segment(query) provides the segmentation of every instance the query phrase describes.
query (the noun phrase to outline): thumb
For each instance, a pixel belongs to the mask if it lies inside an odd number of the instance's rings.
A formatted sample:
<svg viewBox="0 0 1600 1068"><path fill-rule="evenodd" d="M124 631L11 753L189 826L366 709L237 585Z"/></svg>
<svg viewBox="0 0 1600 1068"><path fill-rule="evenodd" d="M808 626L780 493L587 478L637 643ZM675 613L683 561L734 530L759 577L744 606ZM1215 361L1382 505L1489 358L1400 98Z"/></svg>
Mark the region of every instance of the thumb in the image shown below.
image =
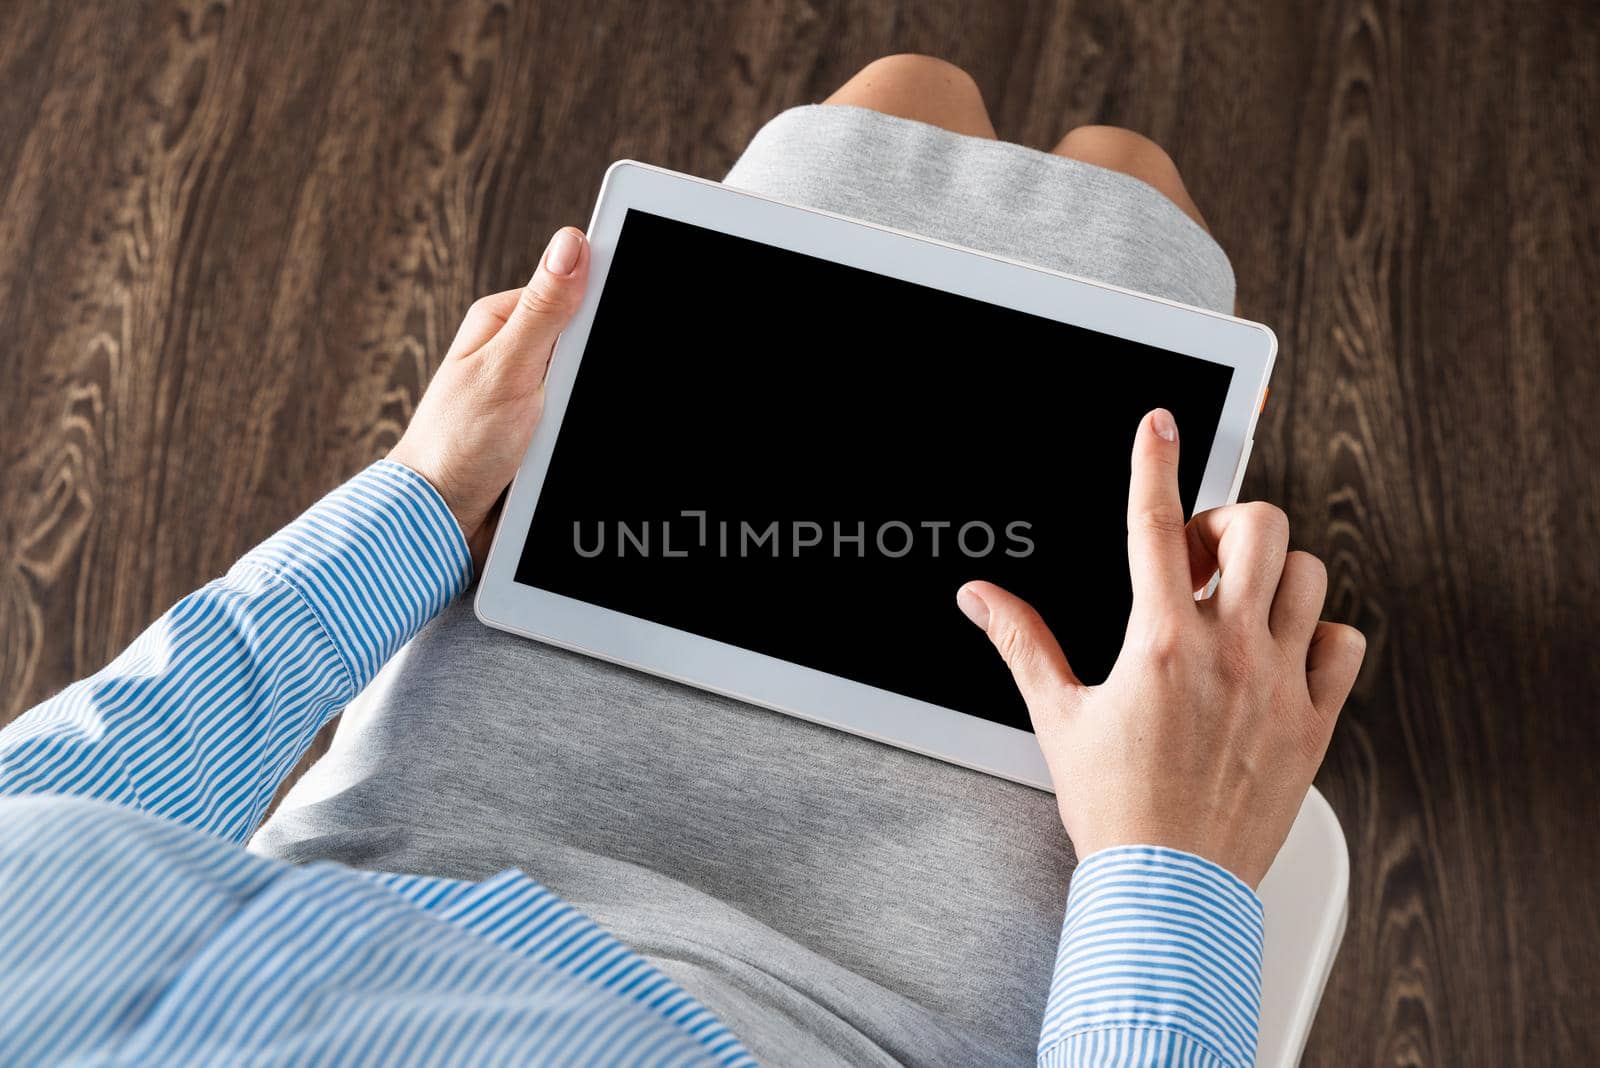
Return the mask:
<svg viewBox="0 0 1600 1068"><path fill-rule="evenodd" d="M965 584L957 593L957 605L973 623L983 629L1003 658L1036 721L1042 710L1059 707L1064 697L1075 700L1083 688L1053 634L1035 609L1024 600L988 582L975 581Z"/></svg>
<svg viewBox="0 0 1600 1068"><path fill-rule="evenodd" d="M497 359L513 359L519 378L525 374L532 385L542 383L556 339L575 313L583 297L590 259L588 244L582 232L571 226L556 232L547 248L533 277L523 289L504 325L495 335L492 343Z"/></svg>

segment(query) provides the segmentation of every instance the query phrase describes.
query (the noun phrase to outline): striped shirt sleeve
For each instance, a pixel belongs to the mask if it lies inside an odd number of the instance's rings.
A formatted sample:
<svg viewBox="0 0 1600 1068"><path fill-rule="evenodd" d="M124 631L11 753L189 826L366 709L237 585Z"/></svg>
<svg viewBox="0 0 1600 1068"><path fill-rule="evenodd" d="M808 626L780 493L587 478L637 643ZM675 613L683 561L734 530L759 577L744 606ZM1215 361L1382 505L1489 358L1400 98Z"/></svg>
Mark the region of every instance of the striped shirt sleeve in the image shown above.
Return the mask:
<svg viewBox="0 0 1600 1068"><path fill-rule="evenodd" d="M1260 1004L1264 925L1261 901L1240 879L1213 863L1182 851L1150 846L1126 846L1094 853L1080 863L1072 880L1054 976L1041 1031L1038 1060L1044 1068L1075 1066L1200 1066L1204 1068L1248 1068L1254 1061Z"/></svg>
<svg viewBox="0 0 1600 1068"><path fill-rule="evenodd" d="M102 671L67 688L0 731L0 795L59 794L92 797L124 804L237 841L244 841L264 813L278 787L321 727L365 685L388 658L469 583L472 565L462 533L439 495L422 477L396 463L381 460L339 488L238 562L225 576L180 601Z"/></svg>

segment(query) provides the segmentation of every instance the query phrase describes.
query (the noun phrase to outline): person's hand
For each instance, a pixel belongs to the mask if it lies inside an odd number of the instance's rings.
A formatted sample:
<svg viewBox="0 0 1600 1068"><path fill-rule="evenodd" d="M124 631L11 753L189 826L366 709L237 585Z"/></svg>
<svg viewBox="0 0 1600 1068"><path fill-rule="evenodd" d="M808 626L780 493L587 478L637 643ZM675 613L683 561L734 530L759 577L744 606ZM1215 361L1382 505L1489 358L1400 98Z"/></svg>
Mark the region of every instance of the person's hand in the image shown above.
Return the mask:
<svg viewBox="0 0 1600 1068"><path fill-rule="evenodd" d="M1289 525L1281 510L1261 502L1243 503L1203 512L1185 526L1177 478L1179 448L1175 423L1164 409L1143 419L1134 445L1128 515L1133 604L1122 652L1106 682L1090 688L1078 680L1045 622L1026 602L987 582L968 582L956 595L962 611L984 629L1005 659L1023 695L1058 792L1059 813L1080 857L1114 846L1140 844L1177 848L1215 862L1256 888L1288 834L1326 750L1337 715L1353 685L1366 647L1361 633L1350 627L1319 620L1328 580L1322 562L1306 552L1287 552ZM1199 602L1194 597L1220 569L1216 594Z"/></svg>
<svg viewBox="0 0 1600 1068"><path fill-rule="evenodd" d="M527 286L481 298L469 309L443 362L418 405L411 422L388 457L421 474L436 488L462 528L477 567L481 568L491 541L500 498L519 467L543 408L545 376L555 341L580 304L589 271L590 251L582 231L568 227L555 234Z"/></svg>

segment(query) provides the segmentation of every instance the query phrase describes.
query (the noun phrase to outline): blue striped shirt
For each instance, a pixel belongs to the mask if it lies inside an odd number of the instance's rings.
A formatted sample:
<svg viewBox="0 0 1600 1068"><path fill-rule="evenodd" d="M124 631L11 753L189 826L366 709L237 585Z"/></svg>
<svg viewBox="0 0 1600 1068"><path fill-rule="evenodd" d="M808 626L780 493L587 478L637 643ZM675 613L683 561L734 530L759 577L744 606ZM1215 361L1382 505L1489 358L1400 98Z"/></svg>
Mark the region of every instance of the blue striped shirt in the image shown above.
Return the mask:
<svg viewBox="0 0 1600 1068"><path fill-rule="evenodd" d="M315 734L415 632L467 586L472 568L463 537L436 491L406 467L376 463L238 562L226 576L179 602L102 671L73 685L0 731L0 1064L461 1064L748 1065L754 1060L724 1024L656 968L527 875L512 870L481 883L359 871L324 862L294 867L241 848ZM1086 857L1075 872L1039 1045L1040 1065L1247 1065L1253 1060L1260 989L1262 914L1259 899L1232 875L1198 857L1155 847L1126 847Z"/></svg>

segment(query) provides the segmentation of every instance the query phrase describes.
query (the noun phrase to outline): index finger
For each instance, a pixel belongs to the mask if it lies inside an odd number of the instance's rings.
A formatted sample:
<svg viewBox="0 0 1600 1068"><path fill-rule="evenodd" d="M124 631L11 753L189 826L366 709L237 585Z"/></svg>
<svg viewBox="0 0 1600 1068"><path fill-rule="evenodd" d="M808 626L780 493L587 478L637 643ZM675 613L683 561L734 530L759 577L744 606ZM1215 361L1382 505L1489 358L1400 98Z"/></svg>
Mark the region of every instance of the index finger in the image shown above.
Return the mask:
<svg viewBox="0 0 1600 1068"><path fill-rule="evenodd" d="M1183 604L1194 607L1188 545L1178 479L1179 444L1176 422L1166 409L1155 409L1141 421L1133 447L1127 518L1129 559L1135 606L1142 604L1152 607Z"/></svg>

